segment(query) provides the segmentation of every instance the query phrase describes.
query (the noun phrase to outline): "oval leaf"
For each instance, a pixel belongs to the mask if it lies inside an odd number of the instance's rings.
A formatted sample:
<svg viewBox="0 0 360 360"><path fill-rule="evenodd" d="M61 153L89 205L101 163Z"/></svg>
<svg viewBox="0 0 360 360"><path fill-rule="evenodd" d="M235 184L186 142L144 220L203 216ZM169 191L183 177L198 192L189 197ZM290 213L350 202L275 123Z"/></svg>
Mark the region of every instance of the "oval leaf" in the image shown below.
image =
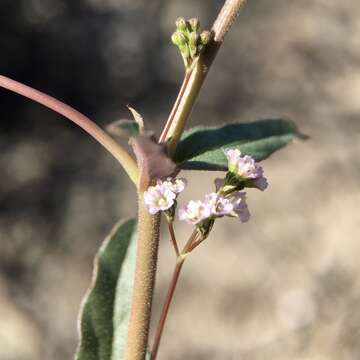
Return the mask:
<svg viewBox="0 0 360 360"><path fill-rule="evenodd" d="M116 360L123 358L119 354L125 343L131 303L133 278L134 278L136 250L136 223L133 219L118 223L104 242L96 256L92 283L83 302L79 319L80 340L75 359L80 360L112 360L114 352L114 346L118 347Z"/></svg>
<svg viewBox="0 0 360 360"><path fill-rule="evenodd" d="M174 156L174 160L181 169L196 170L227 170L227 160L223 152L224 149L231 148L237 148L244 154L250 155L258 161L263 160L295 138L306 138L306 136L300 134L294 123L288 120L278 119L266 119L248 123L236 123L230 124L220 127L196 127L185 132L181 140L178 145Z"/></svg>

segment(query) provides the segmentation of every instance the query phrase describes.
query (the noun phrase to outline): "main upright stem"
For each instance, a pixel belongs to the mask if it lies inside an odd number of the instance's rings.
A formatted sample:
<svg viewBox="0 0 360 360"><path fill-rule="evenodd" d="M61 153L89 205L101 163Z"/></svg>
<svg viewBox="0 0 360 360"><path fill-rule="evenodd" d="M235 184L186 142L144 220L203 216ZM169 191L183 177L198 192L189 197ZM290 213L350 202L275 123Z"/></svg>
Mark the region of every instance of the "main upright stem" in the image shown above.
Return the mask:
<svg viewBox="0 0 360 360"><path fill-rule="evenodd" d="M144 207L143 194L144 189L140 189L139 201L138 246L132 308L128 336L124 360L145 360L151 313L151 309L155 280L159 236L160 216L150 215ZM190 74L187 74L180 92L163 133L161 142L168 142L170 153L174 151L183 131L188 117L212 62L234 20L245 0L226 0L213 26L214 40L201 55ZM180 273L181 265L175 271L176 283L178 274Z"/></svg>
<svg viewBox="0 0 360 360"><path fill-rule="evenodd" d="M150 322L153 293L155 282L159 238L160 220L160 215L151 215L145 207L142 192L139 196L137 253L135 279L134 284L132 304L128 334L127 347L124 360L145 360L148 343L148 337Z"/></svg>

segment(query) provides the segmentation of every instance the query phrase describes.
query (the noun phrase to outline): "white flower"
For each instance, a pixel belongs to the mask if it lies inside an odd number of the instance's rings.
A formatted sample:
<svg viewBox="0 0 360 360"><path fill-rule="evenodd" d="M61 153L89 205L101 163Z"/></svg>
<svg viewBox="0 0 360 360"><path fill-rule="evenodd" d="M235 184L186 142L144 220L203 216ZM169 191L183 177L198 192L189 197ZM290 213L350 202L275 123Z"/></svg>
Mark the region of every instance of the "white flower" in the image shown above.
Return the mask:
<svg viewBox="0 0 360 360"><path fill-rule="evenodd" d="M169 178L163 183L166 183L169 188L172 191L176 194L178 194L184 190L187 185L187 181L185 178L181 178L173 179Z"/></svg>
<svg viewBox="0 0 360 360"><path fill-rule="evenodd" d="M254 180L253 186L263 191L268 187L267 179L263 175L263 170L261 166L249 155L241 156L240 150L236 149L228 149L223 151L228 160L228 167L229 171L235 174L242 179L247 180Z"/></svg>
<svg viewBox="0 0 360 360"><path fill-rule="evenodd" d="M211 216L212 210L211 204L205 203L201 201L197 201L191 200L188 204L184 206L179 209L179 219L188 223L192 225L196 225L203 221Z"/></svg>
<svg viewBox="0 0 360 360"><path fill-rule="evenodd" d="M212 215L218 217L230 214L233 210L233 205L231 201L227 198L220 195L216 193L210 193L205 196L205 202L210 206Z"/></svg>
<svg viewBox="0 0 360 360"><path fill-rule="evenodd" d="M229 171L233 172L237 172L238 162L238 161L241 156L241 154L240 150L236 149L227 149L223 151L228 160L228 167Z"/></svg>
<svg viewBox="0 0 360 360"><path fill-rule="evenodd" d="M186 179L174 179L169 178L165 181L158 180L156 186L150 186L144 193L144 200L145 206L150 213L153 214L170 209L174 204L177 196L186 186Z"/></svg>
<svg viewBox="0 0 360 360"><path fill-rule="evenodd" d="M242 222L246 222L250 216L245 199L246 193L244 192L234 192L231 196L225 197L217 193L206 194L204 202L198 200L196 201L192 200L186 205L179 209L179 219L185 221L189 224L193 225L197 225L210 218L214 219L225 216L238 217Z"/></svg>

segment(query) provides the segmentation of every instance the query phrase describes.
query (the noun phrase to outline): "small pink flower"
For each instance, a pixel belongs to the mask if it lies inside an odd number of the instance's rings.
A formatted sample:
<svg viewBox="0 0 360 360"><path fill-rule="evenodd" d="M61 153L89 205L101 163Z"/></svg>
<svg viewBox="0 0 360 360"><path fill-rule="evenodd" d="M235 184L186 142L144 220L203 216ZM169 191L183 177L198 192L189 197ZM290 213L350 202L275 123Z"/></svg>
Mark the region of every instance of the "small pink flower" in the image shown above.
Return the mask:
<svg viewBox="0 0 360 360"><path fill-rule="evenodd" d="M144 193L144 200L145 206L150 213L153 214L170 209L174 204L177 196L186 186L186 179L173 179L169 178L165 181L158 180L156 186L150 186Z"/></svg>
<svg viewBox="0 0 360 360"><path fill-rule="evenodd" d="M240 178L246 180L254 180L254 186L262 191L266 189L268 185L267 180L263 175L263 169L250 155L241 156L241 152L237 149L228 149L223 151L228 160L228 167L229 171L235 174Z"/></svg>
<svg viewBox="0 0 360 360"><path fill-rule="evenodd" d="M211 213L212 215L217 217L227 215L231 213L233 209L233 205L231 201L229 199L222 196L216 193L211 193L205 196L205 201L211 208Z"/></svg>
<svg viewBox="0 0 360 360"><path fill-rule="evenodd" d="M179 209L179 219L188 223L188 224L195 225L210 217L212 212L212 205L198 200L198 201L191 200L188 204L184 206Z"/></svg>
<svg viewBox="0 0 360 360"><path fill-rule="evenodd" d="M238 165L238 161L241 156L241 154L240 150L236 149L227 149L223 151L228 160L228 167L229 171L233 172L237 172Z"/></svg>
<svg viewBox="0 0 360 360"><path fill-rule="evenodd" d="M173 179L169 178L163 183L166 183L169 188L172 191L176 194L178 194L184 190L187 185L187 181L185 178L181 178Z"/></svg>
<svg viewBox="0 0 360 360"><path fill-rule="evenodd" d="M262 177L259 178L254 181L254 183L255 187L262 191L263 191L268 187L268 183L266 178L262 176Z"/></svg>
<svg viewBox="0 0 360 360"><path fill-rule="evenodd" d="M250 215L246 201L246 193L244 192L236 192L231 195L230 200L231 201L233 206L233 210L231 216L234 216L239 218L241 222L246 222L250 219Z"/></svg>

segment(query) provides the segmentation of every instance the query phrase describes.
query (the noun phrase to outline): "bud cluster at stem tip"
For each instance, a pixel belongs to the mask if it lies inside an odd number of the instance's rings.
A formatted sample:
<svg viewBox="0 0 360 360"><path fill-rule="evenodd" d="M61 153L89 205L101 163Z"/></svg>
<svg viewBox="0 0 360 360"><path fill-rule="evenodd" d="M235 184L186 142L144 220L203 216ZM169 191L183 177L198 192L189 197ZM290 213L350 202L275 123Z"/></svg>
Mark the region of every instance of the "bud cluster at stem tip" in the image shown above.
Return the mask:
<svg viewBox="0 0 360 360"><path fill-rule="evenodd" d="M209 31L203 31L199 33L200 26L200 22L197 18L193 18L187 21L183 18L179 17L176 21L176 31L172 35L171 39L174 45L178 47L183 58L184 62L186 68L189 69L193 63L193 62L200 54L205 45L209 43L212 37L212 33Z"/></svg>

